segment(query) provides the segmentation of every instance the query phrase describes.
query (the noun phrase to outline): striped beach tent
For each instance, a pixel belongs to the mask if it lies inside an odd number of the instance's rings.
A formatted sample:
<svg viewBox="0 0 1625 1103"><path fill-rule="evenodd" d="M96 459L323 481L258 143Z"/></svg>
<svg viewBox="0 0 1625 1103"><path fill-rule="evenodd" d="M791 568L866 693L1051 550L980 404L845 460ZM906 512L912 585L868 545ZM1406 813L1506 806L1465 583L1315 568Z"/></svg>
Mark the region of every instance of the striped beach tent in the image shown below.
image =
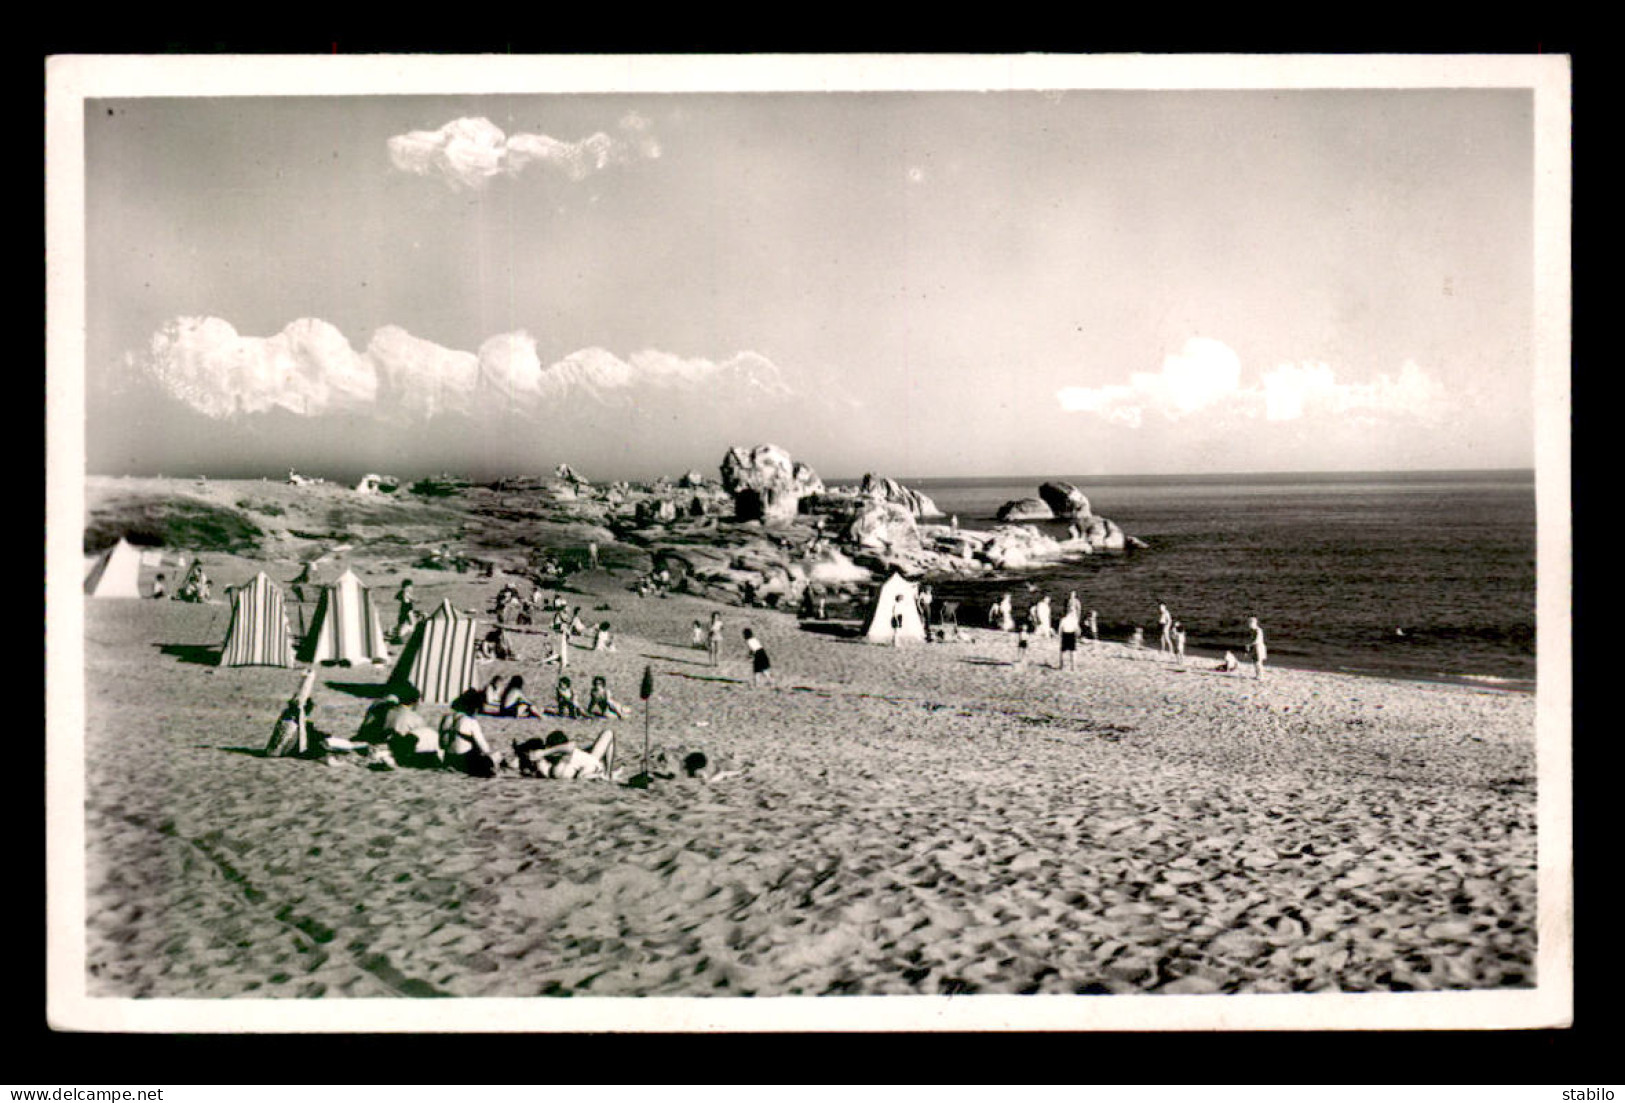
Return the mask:
<svg viewBox="0 0 1625 1103"><path fill-rule="evenodd" d="M369 592L352 571L346 570L336 581L323 587L301 654L302 661L318 663L327 662L360 663L387 661L388 654L379 617Z"/></svg>
<svg viewBox="0 0 1625 1103"><path fill-rule="evenodd" d="M456 611L449 600L443 600L439 608L416 626L393 671L389 684L401 688L411 687L424 704L444 704L454 702L463 692L477 685L475 669L479 636L479 622Z"/></svg>
<svg viewBox="0 0 1625 1103"><path fill-rule="evenodd" d="M95 559L87 573L83 590L87 596L106 598L139 598L139 575L142 561L140 552L121 537L114 545Z"/></svg>
<svg viewBox="0 0 1625 1103"><path fill-rule="evenodd" d="M295 665L293 636L289 628L283 594L280 588L261 571L250 582L231 590L232 611L230 625L223 649L220 666L262 665L288 667Z"/></svg>

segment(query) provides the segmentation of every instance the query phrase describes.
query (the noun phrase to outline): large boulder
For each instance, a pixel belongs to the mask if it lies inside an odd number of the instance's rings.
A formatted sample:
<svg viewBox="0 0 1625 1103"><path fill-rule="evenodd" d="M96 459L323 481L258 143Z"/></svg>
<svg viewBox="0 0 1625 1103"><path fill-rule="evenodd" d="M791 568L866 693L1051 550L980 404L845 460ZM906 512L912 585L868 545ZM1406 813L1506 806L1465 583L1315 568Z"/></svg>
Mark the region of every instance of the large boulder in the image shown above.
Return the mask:
<svg viewBox="0 0 1625 1103"><path fill-rule="evenodd" d="M635 523L640 527L671 522L678 518L678 508L672 500L661 498L650 498L636 502L634 514Z"/></svg>
<svg viewBox="0 0 1625 1103"><path fill-rule="evenodd" d="M850 522L844 534L846 540L859 546L879 550L917 549L921 547L920 534L913 515L907 508L892 502L872 500L861 508Z"/></svg>
<svg viewBox="0 0 1625 1103"><path fill-rule="evenodd" d="M1039 487L1039 496L1050 509L1055 517L1063 519L1085 519L1091 517L1092 513L1089 501L1080 489L1073 484L1062 482L1047 482Z"/></svg>
<svg viewBox="0 0 1625 1103"><path fill-rule="evenodd" d="M905 507L915 518L931 518L944 516L933 501L921 492L904 487L894 479L869 473L864 476L859 488L860 496L894 503Z"/></svg>
<svg viewBox="0 0 1625 1103"><path fill-rule="evenodd" d="M1050 506L1041 498L1024 498L1005 503L996 513L996 519L1000 521L1017 522L1054 519L1055 515Z"/></svg>
<svg viewBox="0 0 1625 1103"><path fill-rule="evenodd" d="M736 519L742 521L758 520L772 522L792 521L798 515L801 497L824 492L823 482L808 465L792 460L784 450L770 443L748 450L740 446L730 449L721 465L722 486L733 496Z"/></svg>
<svg viewBox="0 0 1625 1103"><path fill-rule="evenodd" d="M989 540L979 551L979 556L997 568L1006 569L1025 567L1039 561L1057 556L1061 551L1060 542L1030 527L1021 525L1003 525L994 529Z"/></svg>

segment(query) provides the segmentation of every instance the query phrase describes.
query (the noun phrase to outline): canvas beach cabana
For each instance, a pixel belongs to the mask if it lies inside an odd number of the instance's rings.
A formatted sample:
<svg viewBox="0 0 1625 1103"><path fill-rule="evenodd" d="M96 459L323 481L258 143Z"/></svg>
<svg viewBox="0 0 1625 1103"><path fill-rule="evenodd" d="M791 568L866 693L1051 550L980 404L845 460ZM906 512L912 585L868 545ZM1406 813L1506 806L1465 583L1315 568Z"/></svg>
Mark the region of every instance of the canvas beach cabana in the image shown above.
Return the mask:
<svg viewBox="0 0 1625 1103"><path fill-rule="evenodd" d="M140 598L139 577L142 561L141 553L121 537L114 545L95 559L88 570L83 589L87 596L102 598Z"/></svg>
<svg viewBox="0 0 1625 1103"><path fill-rule="evenodd" d="M220 661L221 666L261 665L285 667L295 666L294 639L288 623L284 596L281 589L261 571L251 581L230 591L232 606L231 620Z"/></svg>
<svg viewBox="0 0 1625 1103"><path fill-rule="evenodd" d="M457 612L449 600L444 600L436 611L418 624L400 656L390 678L390 684L398 689L411 689L423 704L449 704L477 684L475 668L479 638L479 625L475 619Z"/></svg>
<svg viewBox="0 0 1625 1103"><path fill-rule="evenodd" d="M906 580L901 574L893 572L880 589L866 616L864 635L870 642L891 644L895 636L898 641L926 642L926 631L918 607L918 586ZM894 631L892 624L894 612L901 613L902 626Z"/></svg>
<svg viewBox="0 0 1625 1103"><path fill-rule="evenodd" d="M369 591L352 571L346 570L336 581L323 587L300 656L303 661L317 663L383 663L389 658L379 616Z"/></svg>

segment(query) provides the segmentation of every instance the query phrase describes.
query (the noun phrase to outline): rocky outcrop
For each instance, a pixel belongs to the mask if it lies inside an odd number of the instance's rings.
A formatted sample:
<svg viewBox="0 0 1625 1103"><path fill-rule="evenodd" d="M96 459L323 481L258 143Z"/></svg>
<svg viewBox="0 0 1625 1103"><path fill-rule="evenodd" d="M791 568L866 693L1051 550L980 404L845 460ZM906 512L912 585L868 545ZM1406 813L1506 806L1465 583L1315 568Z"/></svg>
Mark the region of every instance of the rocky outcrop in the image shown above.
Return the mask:
<svg viewBox="0 0 1625 1103"><path fill-rule="evenodd" d="M1089 518L1092 514L1089 501L1080 489L1073 484L1062 482L1047 482L1039 487L1039 496L1056 518L1081 520Z"/></svg>
<svg viewBox="0 0 1625 1103"><path fill-rule="evenodd" d="M733 496L736 520L747 521L785 522L794 520L799 512L801 499L806 496L823 493L823 482L807 464L793 461L783 449L769 443L749 450L739 446L730 450L720 466L723 488Z"/></svg>
<svg viewBox="0 0 1625 1103"><path fill-rule="evenodd" d="M634 521L640 528L655 524L668 523L676 520L679 514L678 505L669 499L659 498L649 498L636 503L634 510Z"/></svg>
<svg viewBox="0 0 1625 1103"><path fill-rule="evenodd" d="M904 507L917 519L941 517L942 513L928 496L918 491L905 487L893 479L870 473L865 475L859 487L859 494L864 497L893 503Z"/></svg>
<svg viewBox="0 0 1625 1103"><path fill-rule="evenodd" d="M996 519L1000 521L1016 522L1054 519L1055 515L1050 506L1041 498L1024 498L1005 503L996 513Z"/></svg>
<svg viewBox="0 0 1625 1103"><path fill-rule="evenodd" d="M878 550L909 550L921 548L920 534L913 515L907 508L894 502L871 500L859 510L849 523L843 535L845 540L860 547Z"/></svg>
<svg viewBox="0 0 1625 1103"><path fill-rule="evenodd" d="M1056 558L1061 554L1062 547L1060 542L1030 527L1021 525L1001 525L993 530L990 538L979 552L979 556L998 569L1014 569L1028 566L1038 561Z"/></svg>
<svg viewBox="0 0 1625 1103"><path fill-rule="evenodd" d="M381 475L369 473L362 477L354 489L356 493L365 495L386 494L394 494L399 487L399 480L392 476Z"/></svg>

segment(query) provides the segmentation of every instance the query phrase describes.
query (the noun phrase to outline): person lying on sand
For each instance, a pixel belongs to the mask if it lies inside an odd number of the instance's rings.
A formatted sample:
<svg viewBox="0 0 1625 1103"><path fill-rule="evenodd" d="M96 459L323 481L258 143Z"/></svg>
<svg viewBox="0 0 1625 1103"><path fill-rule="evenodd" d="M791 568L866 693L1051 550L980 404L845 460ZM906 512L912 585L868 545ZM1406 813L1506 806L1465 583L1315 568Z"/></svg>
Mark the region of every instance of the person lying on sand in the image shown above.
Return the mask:
<svg viewBox="0 0 1625 1103"><path fill-rule="evenodd" d="M740 775L742 771L735 769L721 769L719 763L712 762L704 752L698 751L683 753L679 747L675 752L662 748L651 759L648 776L657 780L674 780L680 777L708 783L716 782Z"/></svg>
<svg viewBox="0 0 1625 1103"><path fill-rule="evenodd" d="M303 702L297 697L290 699L275 725L271 738L264 752L264 757L296 757L319 759L332 755L370 751L368 744L342 739L317 729L310 721L316 707L314 698L307 698Z"/></svg>
<svg viewBox="0 0 1625 1103"><path fill-rule="evenodd" d="M602 675L594 676L591 684L586 712L588 716L595 717L612 716L616 718L623 718L622 706L608 695L606 678Z"/></svg>
<svg viewBox="0 0 1625 1103"><path fill-rule="evenodd" d="M439 736L439 748L441 760L447 767L478 777L495 777L496 764L479 723L472 714L478 708L477 695L465 694L442 719Z"/></svg>
<svg viewBox="0 0 1625 1103"><path fill-rule="evenodd" d="M381 735L396 765L414 768L438 767L441 763L438 736L435 730L399 696L390 693L370 710L357 739L363 742L372 742L370 735ZM369 722L373 722L376 712L375 731L368 732Z"/></svg>
<svg viewBox="0 0 1625 1103"><path fill-rule="evenodd" d="M612 756L614 743L612 729L605 729L594 742L590 750L584 752L562 731L554 730L544 739L536 738L514 743L512 749L521 775L566 780L609 777L608 763Z"/></svg>

